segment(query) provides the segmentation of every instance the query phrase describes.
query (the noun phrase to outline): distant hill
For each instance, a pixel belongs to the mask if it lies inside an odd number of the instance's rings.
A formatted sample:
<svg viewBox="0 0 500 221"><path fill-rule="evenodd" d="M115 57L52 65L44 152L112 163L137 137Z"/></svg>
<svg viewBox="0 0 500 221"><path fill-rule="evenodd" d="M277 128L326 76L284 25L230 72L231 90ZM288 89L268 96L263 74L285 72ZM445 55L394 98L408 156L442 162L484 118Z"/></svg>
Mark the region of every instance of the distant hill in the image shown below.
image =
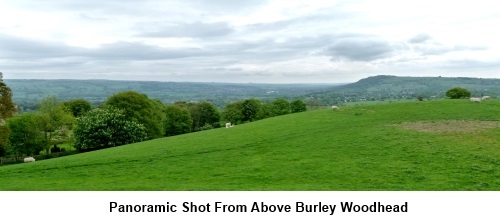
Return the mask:
<svg viewBox="0 0 500 221"><path fill-rule="evenodd" d="M99 104L113 94L121 91L132 90L146 94L150 97L158 99L166 103L178 101L192 101L207 100L220 107L231 101L249 98L256 98L264 100L268 99L283 98L291 99L302 96L306 94L323 90L339 84L287 84L221 83L168 82L140 81L91 80L36 80L14 79L5 79L5 82L12 88L14 101L23 108L34 109L33 105L37 103L44 97L51 95L55 96L62 100L68 100L78 98L83 98L95 104Z"/></svg>
<svg viewBox="0 0 500 221"><path fill-rule="evenodd" d="M384 75L365 78L353 83L331 88L325 91L308 94L306 97L311 97L319 100L326 104L339 104L347 102L370 101L396 100L415 99L421 95L424 99L435 98L444 98L447 90L454 87L464 87L471 91L472 95L477 97L485 95L496 97L500 97L500 79L469 78L461 77L457 78L437 77L401 77Z"/></svg>
<svg viewBox="0 0 500 221"><path fill-rule="evenodd" d="M479 96L488 95L494 98L500 97L500 79L463 78L431 77L402 77L383 75L365 78L350 84L270 84L240 83L211 83L177 82L131 81L99 80L37 80L3 79L13 91L15 104L26 110L33 110L41 99L51 94L62 100L66 100L78 98L84 98L97 106L114 93L126 90L134 90L167 103L178 101L194 101L207 100L220 107L224 107L228 102L250 98L255 98L263 100L270 100L278 98L294 99L299 98L305 99L309 106L332 105L356 102L398 100L411 100L421 96L425 99L434 98L444 98L446 91L453 87L464 87L470 90L473 96Z"/></svg>

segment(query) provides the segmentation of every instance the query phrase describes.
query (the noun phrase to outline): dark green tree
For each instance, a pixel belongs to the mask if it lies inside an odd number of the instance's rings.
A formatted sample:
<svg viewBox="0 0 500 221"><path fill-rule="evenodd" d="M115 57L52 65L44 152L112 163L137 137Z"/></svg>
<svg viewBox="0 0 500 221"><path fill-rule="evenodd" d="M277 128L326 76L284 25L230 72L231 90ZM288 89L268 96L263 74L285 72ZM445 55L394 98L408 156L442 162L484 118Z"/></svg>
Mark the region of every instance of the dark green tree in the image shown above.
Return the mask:
<svg viewBox="0 0 500 221"><path fill-rule="evenodd" d="M149 138L156 138L163 137L165 133L164 128L164 122L161 121L164 115L164 107L162 107L154 101L148 98L147 95L143 94L133 91L124 91L115 94L111 96L106 100L105 105L107 107L114 107L123 110L124 115L128 119L136 122L143 125L146 129Z"/></svg>
<svg viewBox="0 0 500 221"><path fill-rule="evenodd" d="M263 115L261 113L262 111L262 105L260 101L256 99L252 98L251 99L247 99L243 101L243 121L248 121L250 122L261 119L258 117Z"/></svg>
<svg viewBox="0 0 500 221"><path fill-rule="evenodd" d="M0 128L0 157L6 155L8 137L9 135L9 129L5 123L8 118L12 117L17 110L15 105L12 101L12 92L10 88L3 82L3 75L0 71Z"/></svg>
<svg viewBox="0 0 500 221"><path fill-rule="evenodd" d="M189 103L187 106L193 120L192 131L197 131L207 129L220 127L220 113L218 109L212 103L205 101L195 103Z"/></svg>
<svg viewBox="0 0 500 221"><path fill-rule="evenodd" d="M286 100L282 98L279 98L272 102L272 108L273 116L277 116L282 115L289 114L291 110L290 109L290 103Z"/></svg>
<svg viewBox="0 0 500 221"><path fill-rule="evenodd" d="M293 101L290 103L291 110L291 113L294 113L303 112L307 110L307 106L305 102L299 99L297 99Z"/></svg>
<svg viewBox="0 0 500 221"><path fill-rule="evenodd" d="M170 136L182 134L191 132L192 125L193 121L190 113L187 109L176 105L168 105L165 109L166 118L165 122L165 126L166 136Z"/></svg>
<svg viewBox="0 0 500 221"><path fill-rule="evenodd" d="M122 110L113 108L104 109L95 109L90 111L85 115L77 119L77 120L74 132L75 140L75 147L79 150L99 149L123 145L131 143L143 141L147 138L147 133L143 125L127 119Z"/></svg>
<svg viewBox="0 0 500 221"><path fill-rule="evenodd" d="M446 96L452 99L458 99L467 98L471 96L471 92L468 90L464 88L458 87L454 87L446 92Z"/></svg>
<svg viewBox="0 0 500 221"><path fill-rule="evenodd" d="M0 157L2 157L6 155L7 153L8 143L8 139L10 134L10 130L8 126L4 123L6 122L0 122Z"/></svg>
<svg viewBox="0 0 500 221"><path fill-rule="evenodd" d="M240 124L242 123L244 119L243 112L243 101L238 101L227 104L226 106L221 114L222 118L225 122L229 122L233 124Z"/></svg>
<svg viewBox="0 0 500 221"><path fill-rule="evenodd" d="M266 101L268 102L261 102L261 109L258 113L258 117L257 115L256 119L263 119L275 116L277 116L275 112L275 106L274 108L273 102Z"/></svg>
<svg viewBox="0 0 500 221"><path fill-rule="evenodd" d="M158 122L162 127L156 132L161 133L162 133L162 136L161 137L165 136L165 129L164 125L166 120L166 111L165 106L160 100L156 99L150 99L151 102L153 107L154 107L152 113L152 117L154 121L154 122Z"/></svg>
<svg viewBox="0 0 500 221"><path fill-rule="evenodd" d="M37 120L38 116L33 113L24 113L11 118L6 122L10 130L9 141L9 145L15 155L38 155L47 145L47 141L44 136L43 132L39 128L39 123Z"/></svg>
<svg viewBox="0 0 500 221"><path fill-rule="evenodd" d="M83 115L92 109L92 105L87 101L83 99L74 99L64 102L63 105L64 109L69 112L75 117L79 117Z"/></svg>
<svg viewBox="0 0 500 221"><path fill-rule="evenodd" d="M11 89L2 81L0 81L0 120L5 120L13 116L16 112L16 107L12 100L12 94L13 96Z"/></svg>

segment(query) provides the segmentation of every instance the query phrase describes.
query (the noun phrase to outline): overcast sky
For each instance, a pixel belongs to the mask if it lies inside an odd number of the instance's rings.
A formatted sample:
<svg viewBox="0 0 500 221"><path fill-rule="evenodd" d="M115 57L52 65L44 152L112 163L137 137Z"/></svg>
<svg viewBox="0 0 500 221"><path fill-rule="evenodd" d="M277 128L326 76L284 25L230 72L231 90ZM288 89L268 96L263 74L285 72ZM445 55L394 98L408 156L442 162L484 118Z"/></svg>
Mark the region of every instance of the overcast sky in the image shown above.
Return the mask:
<svg viewBox="0 0 500 221"><path fill-rule="evenodd" d="M500 78L500 8L494 0L455 1L423 0L409 1L371 0L328 1L306 0L250 0L244 1L226 0L1 0L0 5L0 70L7 79L95 79L218 82L295 83L345 83L380 74L404 76L434 76Z"/></svg>

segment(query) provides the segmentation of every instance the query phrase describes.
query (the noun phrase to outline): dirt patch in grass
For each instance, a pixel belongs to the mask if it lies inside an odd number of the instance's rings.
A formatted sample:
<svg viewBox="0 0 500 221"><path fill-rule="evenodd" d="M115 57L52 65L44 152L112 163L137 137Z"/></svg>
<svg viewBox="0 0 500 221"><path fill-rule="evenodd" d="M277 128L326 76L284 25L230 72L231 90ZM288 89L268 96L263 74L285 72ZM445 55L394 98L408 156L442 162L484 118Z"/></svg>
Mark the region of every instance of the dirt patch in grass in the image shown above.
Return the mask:
<svg viewBox="0 0 500 221"><path fill-rule="evenodd" d="M450 120L442 121L430 121L412 122L408 122L397 124L393 124L390 126L394 126L408 130L431 133L443 134L450 133L476 133L484 131L489 129L500 128L500 121L470 121Z"/></svg>

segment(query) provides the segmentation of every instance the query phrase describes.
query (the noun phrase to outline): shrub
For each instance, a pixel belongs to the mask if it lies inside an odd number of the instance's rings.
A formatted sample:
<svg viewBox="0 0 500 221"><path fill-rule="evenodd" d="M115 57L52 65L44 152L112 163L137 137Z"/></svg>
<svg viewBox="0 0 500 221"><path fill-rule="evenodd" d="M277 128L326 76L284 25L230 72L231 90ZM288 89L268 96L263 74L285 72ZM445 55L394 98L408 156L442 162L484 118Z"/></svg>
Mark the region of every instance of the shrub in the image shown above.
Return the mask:
<svg viewBox="0 0 500 221"><path fill-rule="evenodd" d="M151 138L157 138L165 136L164 125L164 116L165 116L163 103L157 101L149 99L146 94L141 94L137 92L133 91L124 91L115 94L109 97L105 102L105 107L112 107L117 108L122 110L127 119L143 125L146 129L148 137Z"/></svg>
<svg viewBox="0 0 500 221"><path fill-rule="evenodd" d="M75 146L78 150L97 149L118 146L131 143L143 141L148 137L144 126L133 121L127 120L122 110L111 108L108 109L97 109L89 111L86 115L77 120L76 127L74 131L75 141Z"/></svg>
<svg viewBox="0 0 500 221"><path fill-rule="evenodd" d="M7 124L10 130L9 138L9 145L13 153L17 155L38 155L40 151L44 149L47 145L44 135L38 126L37 117L34 113L23 113L12 118L8 119Z"/></svg>
<svg viewBox="0 0 500 221"><path fill-rule="evenodd" d="M458 99L467 98L471 96L471 92L468 90L464 88L458 87L456 87L451 89L446 92L446 96L452 99Z"/></svg>
<svg viewBox="0 0 500 221"><path fill-rule="evenodd" d="M282 98L281 98L272 102L272 110L273 116L285 115L290 113L291 111L290 103L286 100Z"/></svg>
<svg viewBox="0 0 500 221"><path fill-rule="evenodd" d="M201 101L203 102L191 103L186 103L187 108L191 115L192 123L192 127L191 131L199 131L208 128L204 125L208 124L212 126L212 128L216 128L220 127L220 114L218 108L211 103L207 101Z"/></svg>
<svg viewBox="0 0 500 221"><path fill-rule="evenodd" d="M290 103L291 111L292 113L303 112L307 110L307 107L305 102L301 100L297 99L298 100L295 100Z"/></svg>
<svg viewBox="0 0 500 221"><path fill-rule="evenodd" d="M63 103L63 108L67 111L71 113L74 117L79 117L83 115L92 109L92 105L87 101L83 99L72 99L74 100L70 100Z"/></svg>
<svg viewBox="0 0 500 221"><path fill-rule="evenodd" d="M190 112L185 108L178 106L174 105L170 105L165 108L166 119L165 122L165 126L166 136L170 136L187 133L191 132L191 129L193 121Z"/></svg>
<svg viewBox="0 0 500 221"><path fill-rule="evenodd" d="M238 101L231 103L227 104L224 110L221 115L224 122L230 122L233 124L239 124L243 122L244 121L243 108L243 101Z"/></svg>

